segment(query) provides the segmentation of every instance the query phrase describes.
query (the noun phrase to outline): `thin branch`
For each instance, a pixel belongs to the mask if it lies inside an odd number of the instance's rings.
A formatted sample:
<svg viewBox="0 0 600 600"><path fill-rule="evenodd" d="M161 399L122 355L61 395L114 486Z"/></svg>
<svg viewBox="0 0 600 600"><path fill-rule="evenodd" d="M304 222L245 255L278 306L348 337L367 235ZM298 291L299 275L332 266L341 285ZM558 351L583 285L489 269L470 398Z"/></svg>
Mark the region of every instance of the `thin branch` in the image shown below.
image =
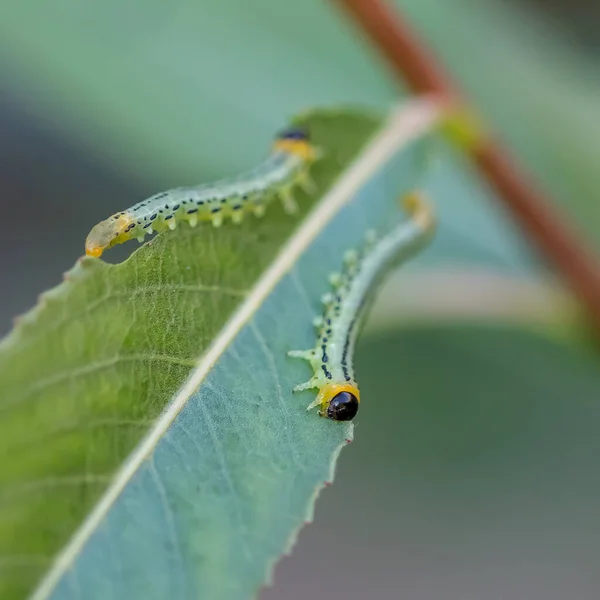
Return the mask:
<svg viewBox="0 0 600 600"><path fill-rule="evenodd" d="M540 249L556 266L587 309L596 329L600 332L600 264L567 223L565 217L561 215L527 179L496 140L484 134L482 129L458 133L468 140L468 149L476 165L491 187ZM417 93L435 94L446 99L457 108L456 114L467 116L463 124L466 129L470 128L468 121L469 111L464 106L457 88L437 62L431 51L418 38L398 12L384 0L332 0L348 13L387 60L395 73Z"/></svg>

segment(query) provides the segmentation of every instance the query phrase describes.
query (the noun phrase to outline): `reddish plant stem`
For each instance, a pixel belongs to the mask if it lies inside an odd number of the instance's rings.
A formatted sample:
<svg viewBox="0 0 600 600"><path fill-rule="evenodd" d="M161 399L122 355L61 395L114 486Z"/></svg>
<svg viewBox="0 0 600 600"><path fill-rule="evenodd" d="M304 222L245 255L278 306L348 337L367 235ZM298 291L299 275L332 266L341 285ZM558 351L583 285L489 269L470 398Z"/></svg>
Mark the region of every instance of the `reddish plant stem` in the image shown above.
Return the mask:
<svg viewBox="0 0 600 600"><path fill-rule="evenodd" d="M567 224L566 219L557 212L519 171L506 152L497 142L482 134L470 149L474 162L489 184L540 249L556 266L587 309L596 329L600 332L600 266L594 256L587 250ZM456 107L464 105L457 88L437 63L432 53L418 38L398 12L383 0L333 0L352 17L358 26L381 52L397 75L401 77L416 93L433 94L446 99Z"/></svg>

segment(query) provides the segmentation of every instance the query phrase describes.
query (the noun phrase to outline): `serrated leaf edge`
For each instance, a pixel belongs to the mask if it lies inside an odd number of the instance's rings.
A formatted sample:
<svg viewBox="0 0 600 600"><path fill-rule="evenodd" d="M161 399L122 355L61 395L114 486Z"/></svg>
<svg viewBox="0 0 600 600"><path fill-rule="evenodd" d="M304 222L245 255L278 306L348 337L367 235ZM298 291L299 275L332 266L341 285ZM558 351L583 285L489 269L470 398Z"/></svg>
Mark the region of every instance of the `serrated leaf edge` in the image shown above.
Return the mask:
<svg viewBox="0 0 600 600"><path fill-rule="evenodd" d="M432 129L441 117L444 108L436 99L424 97L406 102L394 108L387 119L371 141L307 217L277 256L207 350L200 358L195 369L170 402L156 422L122 466L95 507L58 555L52 566L31 596L31 600L47 600L58 583L139 468L148 458L171 424L221 356L244 326L257 311L285 274L289 272L304 251L324 228L378 168L384 164L405 145ZM314 490L305 519L311 520L316 499L325 483ZM290 534L284 552L291 550L297 538L301 526ZM279 557L275 557L267 563L266 579L271 580L274 566ZM335 463L343 445L334 452L330 465L331 481L334 473ZM352 439L352 426L350 426L348 439Z"/></svg>

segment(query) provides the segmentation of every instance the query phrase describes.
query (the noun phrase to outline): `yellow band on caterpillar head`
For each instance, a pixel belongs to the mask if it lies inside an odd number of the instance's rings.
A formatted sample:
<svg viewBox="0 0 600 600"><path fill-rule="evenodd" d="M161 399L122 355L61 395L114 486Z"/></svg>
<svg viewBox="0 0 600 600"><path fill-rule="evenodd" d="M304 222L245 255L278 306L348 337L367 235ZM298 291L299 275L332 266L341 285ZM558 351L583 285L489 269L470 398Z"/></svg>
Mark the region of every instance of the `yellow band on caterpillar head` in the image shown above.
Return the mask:
<svg viewBox="0 0 600 600"><path fill-rule="evenodd" d="M305 161L310 161L315 159L315 153L314 149L309 142L305 140L287 139L278 139L275 141L273 146L275 151L284 152L298 156Z"/></svg>
<svg viewBox="0 0 600 600"><path fill-rule="evenodd" d="M345 382L343 383L329 383L323 386L320 390L315 401L320 407L319 415L330 418L330 419L343 421L350 420L356 415L360 401L360 393L357 386L352 382Z"/></svg>

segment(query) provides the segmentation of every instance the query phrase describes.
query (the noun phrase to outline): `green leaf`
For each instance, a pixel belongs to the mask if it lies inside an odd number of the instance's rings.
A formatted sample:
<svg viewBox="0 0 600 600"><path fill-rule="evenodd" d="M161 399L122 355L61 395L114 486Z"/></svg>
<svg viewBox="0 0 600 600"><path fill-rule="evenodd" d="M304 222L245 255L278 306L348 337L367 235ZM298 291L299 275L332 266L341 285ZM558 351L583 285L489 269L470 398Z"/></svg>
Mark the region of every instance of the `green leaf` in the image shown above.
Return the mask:
<svg viewBox="0 0 600 600"><path fill-rule="evenodd" d="M338 268L344 250L354 247L366 229L401 217L395 199L418 184L424 172L428 133L437 115L431 104L418 103L392 116L355 163L350 163L381 126L381 119L355 111L316 111L298 119L308 123L316 145L324 149L326 157L312 173L320 191L333 187L310 214L315 199L300 195L301 219L286 216L278 204L271 206L264 221L249 219L241 226L184 228L154 238L121 264L111 265L95 259L82 259L59 287L43 295L38 306L23 318L0 347L0 381L3 392L0 408L0 595L4 598L20 598L51 564L59 549L63 549L36 597L71 598L249 598L262 583L271 564L289 546L297 529L310 515L317 490L330 478L340 448L352 435L352 425L330 422L304 410L312 395L293 396L291 387L307 378L307 365L286 358L287 349L310 347L315 341L311 318L320 311L319 298L327 288L327 274Z"/></svg>
<svg viewBox="0 0 600 600"><path fill-rule="evenodd" d="M250 160L256 143L264 143L285 117L309 106L355 103L383 109L396 100L394 86L383 77L384 66L375 66L339 25L339 16L317 0L309 0L293 7L269 0L258 6L243 1L201 3L179 0L166 4L160 0L147 0L125 8L119 0L108 0L91 12L76 0L62 0L52 5L42 0L29 0L28 4L3 3L0 7L0 74L4 74L19 102L63 127L75 142L93 151L99 161L108 159L114 167L134 176L141 172L155 182L161 174L179 181L198 176L198 169L222 171ZM44 86L44 103L31 87ZM312 32L312 42L307 44L306 29ZM26 17L29 27L20 26Z"/></svg>

